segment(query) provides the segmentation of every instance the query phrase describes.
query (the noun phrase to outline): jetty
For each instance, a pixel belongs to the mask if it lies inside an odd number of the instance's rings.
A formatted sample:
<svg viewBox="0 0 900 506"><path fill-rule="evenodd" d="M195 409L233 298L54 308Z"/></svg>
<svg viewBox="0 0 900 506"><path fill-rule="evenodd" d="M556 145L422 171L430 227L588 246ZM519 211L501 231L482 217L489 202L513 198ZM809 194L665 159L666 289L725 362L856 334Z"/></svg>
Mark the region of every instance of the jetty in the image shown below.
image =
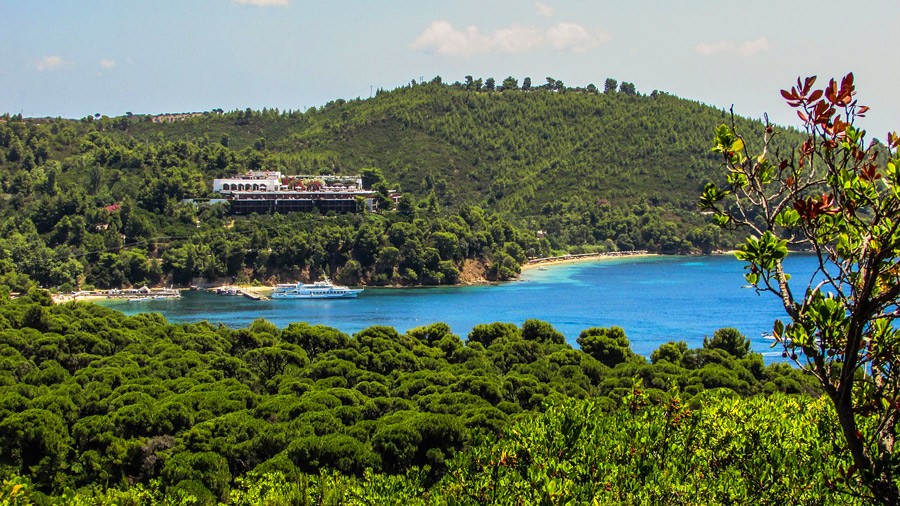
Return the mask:
<svg viewBox="0 0 900 506"><path fill-rule="evenodd" d="M243 296L253 300L260 301L269 300L268 297L240 287L234 286L219 286L221 287L210 288L207 290L219 295L230 296Z"/></svg>
<svg viewBox="0 0 900 506"><path fill-rule="evenodd" d="M239 293L245 297L256 301L269 300L266 296L243 289L239 289Z"/></svg>

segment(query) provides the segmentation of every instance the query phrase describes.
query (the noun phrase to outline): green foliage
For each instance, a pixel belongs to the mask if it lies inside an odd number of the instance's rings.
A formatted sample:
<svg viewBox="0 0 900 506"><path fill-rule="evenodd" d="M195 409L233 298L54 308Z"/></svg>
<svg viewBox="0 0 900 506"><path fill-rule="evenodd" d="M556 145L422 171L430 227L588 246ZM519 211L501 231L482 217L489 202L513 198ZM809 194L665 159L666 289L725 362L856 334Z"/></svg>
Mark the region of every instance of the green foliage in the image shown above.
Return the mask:
<svg viewBox="0 0 900 506"><path fill-rule="evenodd" d="M704 338L703 347L713 349L722 349L735 358L742 358L746 356L750 353L750 341L736 329L732 328L723 328L715 331L712 338Z"/></svg>
<svg viewBox="0 0 900 506"><path fill-rule="evenodd" d="M689 408L681 403L676 391L666 403L651 402L642 390L633 388L618 407L609 412L596 400L569 400L549 406L545 413L521 419L449 461L446 474L438 481L428 480L427 468L413 467L400 474L385 474L367 470L359 476L326 472L303 474L281 471L256 471L236 479L227 499L230 504L512 504L854 504L865 502L850 492L843 477L833 482L831 475L847 475L850 458L847 449L833 443L841 428L825 400L779 395L747 399L731 398L711 392ZM197 482L184 481L162 492L159 482L132 485L126 489L87 490L65 496L69 504L119 504L125 501L151 501L155 503L203 503L208 492ZM3 484L23 504L30 504L27 480L15 476Z"/></svg>
<svg viewBox="0 0 900 506"><path fill-rule="evenodd" d="M896 328L900 290L898 255L900 251L898 175L900 136L889 132L886 144L865 141L865 132L854 125L868 108L857 104L853 73L838 82L833 79L823 89L812 89L817 78L798 79L795 87L780 92L804 123L806 137L789 151L778 150L774 143L775 127L765 124L763 141L758 153L752 155L742 129L734 123L716 128L713 151L721 156L729 189L720 191L710 183L701 197L701 206L715 213L717 224L748 229L752 233L735 255L747 263L746 279L760 291L770 292L781 302L789 322L775 321L773 335L789 358L818 381L833 404L853 462L852 484L870 495L870 500L886 504L900 504L900 488L896 480L900 467L894 448L900 412L895 407L900 394L897 378L900 336ZM795 284L783 265L790 247L810 248L818 257L819 267L812 277ZM735 346L715 338L707 344L725 349ZM875 416L877 429L864 429Z"/></svg>
<svg viewBox="0 0 900 506"><path fill-rule="evenodd" d="M630 348L630 344L622 328L618 327L602 328L594 327L581 332L577 340L583 351L608 367L614 367L634 356Z"/></svg>
<svg viewBox="0 0 900 506"><path fill-rule="evenodd" d="M652 364L634 356L621 329L587 329L582 350L572 349L559 332L545 322L530 319L521 326L502 322L476 326L465 343L442 322L400 333L389 327L370 327L351 337L327 327L295 323L281 329L261 319L240 330L207 324L169 324L160 315L144 314L129 317L99 306L81 303L54 305L39 291L16 299L0 299L0 477L22 481L29 497L68 497L67 502L94 503L192 501L201 505L259 493L243 477L282 473L296 484L271 491L289 497L379 498L390 503L392 495L419 497L446 478L456 460L465 457L478 439L504 433L517 420L532 419L548 405L570 399L595 399L597 410L614 411L637 377L651 398L666 402L670 385L677 384L688 398L712 387L743 395L781 391L813 393L808 381L791 368L765 367L759 354L732 355L729 348L679 349ZM129 490L105 489L132 482ZM362 485L368 480L378 484L378 490ZM41 321L42 333L31 325Z"/></svg>
<svg viewBox="0 0 900 506"><path fill-rule="evenodd" d="M692 410L682 405L676 395L663 404L650 403L640 390L633 390L621 408L606 414L596 401L572 401L551 407L542 416L522 420L506 430L500 440L483 444L453 463L442 485L441 492L464 502L500 504L781 504L861 504L835 487L828 477L848 464L847 451L836 448L831 441L840 433L835 418L822 400L793 399L782 396L747 399L711 399Z"/></svg>
<svg viewBox="0 0 900 506"><path fill-rule="evenodd" d="M660 361L664 360L672 364L679 364L681 361L684 354L687 350L687 344L683 341L665 343L652 353L650 358L652 363L655 364Z"/></svg>
<svg viewBox="0 0 900 506"><path fill-rule="evenodd" d="M561 333L553 328L549 323L533 319L529 319L524 322L522 326L522 338L526 340L538 341L542 343L565 344L565 336Z"/></svg>
<svg viewBox="0 0 900 506"><path fill-rule="evenodd" d="M515 339L521 337L521 330L513 324L496 322L489 324L480 324L475 326L468 336L470 341L479 343L487 347L491 345L498 340L504 340Z"/></svg>

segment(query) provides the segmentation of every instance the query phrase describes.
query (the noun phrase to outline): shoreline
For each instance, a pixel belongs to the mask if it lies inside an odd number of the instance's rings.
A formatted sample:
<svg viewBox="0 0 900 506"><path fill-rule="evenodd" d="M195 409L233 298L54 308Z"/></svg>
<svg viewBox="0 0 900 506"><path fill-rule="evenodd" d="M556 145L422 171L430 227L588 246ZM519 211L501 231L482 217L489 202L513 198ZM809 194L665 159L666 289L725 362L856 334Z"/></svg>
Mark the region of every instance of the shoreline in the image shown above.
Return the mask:
<svg viewBox="0 0 900 506"><path fill-rule="evenodd" d="M520 266L520 275L514 279L510 282L520 281L526 272L545 267L586 262L611 260L619 258L642 258L659 256L659 254L641 250L636 251L608 252L564 255L552 257L533 258ZM72 302L93 302L105 300L114 300L123 301L129 298L105 293L89 293L63 294L52 295L52 299L55 304L60 304ZM275 288L274 286L258 285L225 284L201 288L201 290L214 292L217 288L234 288L258 297L270 297ZM487 285L501 283L497 281L480 280L475 282L459 283L451 286L462 286ZM410 286L397 285L377 286L377 288L410 288ZM710 255L721 255L734 254L730 251L717 251ZM414 288L425 288L435 286L445 287L449 285L418 285ZM174 290L183 291L190 290L190 288L177 288ZM366 284L362 287L369 288ZM680 255L688 257L692 255Z"/></svg>
<svg viewBox="0 0 900 506"><path fill-rule="evenodd" d="M531 259L520 267L521 273L541 267L601 260L609 260L619 258L638 258L658 256L658 254L642 250L637 251L610 252L579 254L573 254L551 257Z"/></svg>
<svg viewBox="0 0 900 506"><path fill-rule="evenodd" d="M170 288L166 289L152 289L146 292L138 293L120 293L111 293L107 290L82 291L66 294L51 294L51 299L54 304L62 304L72 302L93 302L101 300L115 300L119 301L138 300L147 298L160 299L175 299L180 298L180 292L184 289L180 288Z"/></svg>

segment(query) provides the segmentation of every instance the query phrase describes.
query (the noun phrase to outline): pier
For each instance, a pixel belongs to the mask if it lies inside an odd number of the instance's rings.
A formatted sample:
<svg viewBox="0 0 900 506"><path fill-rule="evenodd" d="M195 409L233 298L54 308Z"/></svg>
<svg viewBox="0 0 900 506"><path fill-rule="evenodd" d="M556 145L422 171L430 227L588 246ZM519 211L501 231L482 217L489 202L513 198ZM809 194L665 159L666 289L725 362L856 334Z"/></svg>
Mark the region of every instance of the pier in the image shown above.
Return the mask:
<svg viewBox="0 0 900 506"><path fill-rule="evenodd" d="M243 288L234 286L220 286L222 287L210 288L207 290L220 295L229 296L243 296L253 300L260 301L269 300L269 298L265 296Z"/></svg>
<svg viewBox="0 0 900 506"><path fill-rule="evenodd" d="M269 300L269 298L260 294L252 292L242 289L238 289L238 292L242 295L250 299L258 301Z"/></svg>

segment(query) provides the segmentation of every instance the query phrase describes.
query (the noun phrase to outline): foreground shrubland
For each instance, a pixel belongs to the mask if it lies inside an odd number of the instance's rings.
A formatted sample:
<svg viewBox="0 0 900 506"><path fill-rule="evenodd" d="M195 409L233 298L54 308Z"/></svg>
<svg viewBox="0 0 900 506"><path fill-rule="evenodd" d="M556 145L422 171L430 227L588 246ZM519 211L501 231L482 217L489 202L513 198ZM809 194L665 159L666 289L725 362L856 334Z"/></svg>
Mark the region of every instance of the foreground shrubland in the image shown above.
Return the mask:
<svg viewBox="0 0 900 506"><path fill-rule="evenodd" d="M92 304L51 305L44 291L0 301L0 471L13 485L23 483L30 498L92 497L96 494L145 493L163 497L197 497L201 502L239 500L276 489L256 490L261 480L272 479L306 493L350 494L356 485L369 494L420 487L432 494L486 494L492 485L475 481L496 475L497 480L523 479L538 491L525 469L550 464L545 458L520 452L512 430L540 432L535 423L606 423L615 428L625 413L654 413L681 398L709 410L734 397L773 393L816 394L808 378L786 365L765 366L760 356L748 352L745 338L732 329L721 329L699 349L687 349L683 342L667 343L648 360L633 354L623 331L615 327L586 329L578 339L581 349L574 349L546 322L530 320L521 325L497 323L476 326L464 342L443 323L420 327L401 335L390 327L371 327L351 337L331 328L294 322L282 330L262 319L241 330L207 324L170 324L157 314L129 316ZM660 451L647 445L671 443L649 434L645 441L635 441L609 465L622 465L620 457ZM548 477L568 479L582 487L596 486L594 466ZM607 430L565 426L566 448L574 452L584 433L615 435ZM516 465L480 469L502 460L506 442ZM813 402L805 396L789 401L803 405ZM635 384L646 407L636 405ZM695 420L680 411L677 420ZM546 418L534 417L550 407Z"/></svg>
<svg viewBox="0 0 900 506"><path fill-rule="evenodd" d="M568 400L552 406L535 418L521 419L496 435L479 435L478 442L449 461L443 478L434 483L430 467L411 467L396 475L367 469L357 476L326 470L311 474L292 469L254 471L236 479L229 491L217 497L208 490L209 478L198 476L167 487L162 480L106 488L99 484L64 493L58 500L70 504L213 504L217 501L240 505L282 504L710 504L864 504L848 487L849 456L836 442L840 431L825 400L779 394L766 397L741 398L718 390L694 398L691 407L682 404L677 394L664 403L650 403L637 387L618 408L609 413L595 400ZM17 477L4 483L6 497L27 505L34 498L30 484L21 489L22 478Z"/></svg>

